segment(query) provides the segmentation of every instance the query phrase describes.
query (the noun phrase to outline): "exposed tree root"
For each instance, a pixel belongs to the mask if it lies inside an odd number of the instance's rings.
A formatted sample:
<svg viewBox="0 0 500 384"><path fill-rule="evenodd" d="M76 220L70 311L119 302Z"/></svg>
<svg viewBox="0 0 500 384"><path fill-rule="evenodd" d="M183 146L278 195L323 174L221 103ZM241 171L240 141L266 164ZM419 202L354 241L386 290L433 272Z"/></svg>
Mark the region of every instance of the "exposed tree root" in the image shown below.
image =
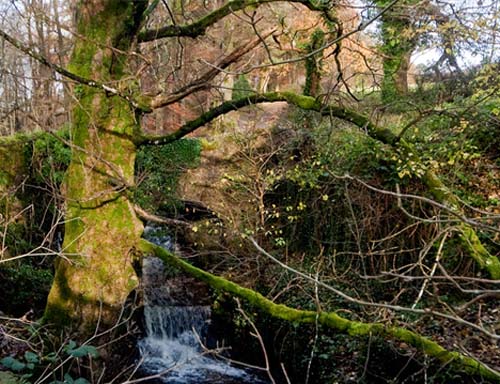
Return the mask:
<svg viewBox="0 0 500 384"><path fill-rule="evenodd" d="M146 254L155 255L168 264L179 268L214 288L227 292L246 300L252 305L264 311L274 317L293 322L304 323L313 323L317 321L321 324L353 336L376 335L404 342L420 350L427 355L436 359L442 363L452 365L455 369L496 382L500 383L500 373L495 371L484 364L472 358L456 352L450 352L437 343L421 335L401 327L385 325L381 323L365 323L346 319L333 312L322 312L318 315L315 311L298 310L281 304L277 304L266 298L259 293L251 289L245 288L221 277L217 276L193 266L166 250L143 239L139 244L140 250Z"/></svg>

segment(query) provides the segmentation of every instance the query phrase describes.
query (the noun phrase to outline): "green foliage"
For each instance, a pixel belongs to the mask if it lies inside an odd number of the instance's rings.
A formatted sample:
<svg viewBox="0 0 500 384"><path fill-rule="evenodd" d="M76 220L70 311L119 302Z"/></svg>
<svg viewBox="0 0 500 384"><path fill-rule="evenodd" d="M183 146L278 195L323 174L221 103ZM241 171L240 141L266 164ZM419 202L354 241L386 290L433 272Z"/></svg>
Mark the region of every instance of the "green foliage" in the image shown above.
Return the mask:
<svg viewBox="0 0 500 384"><path fill-rule="evenodd" d="M159 209L167 211L176 211L178 204L178 200L176 197L176 191L179 178L188 168L197 167L201 151L201 146L199 141L194 139L183 139L166 145L140 148L137 154L136 167L137 188L134 195L134 200L142 207L150 211L154 212Z"/></svg>
<svg viewBox="0 0 500 384"><path fill-rule="evenodd" d="M498 123L492 114L497 101L493 99L485 103L476 105L475 97L467 99L461 99L454 102L444 104L440 107L445 111L472 111L468 113L461 113L432 115L420 121L405 133L404 138L405 142L399 146L393 158L399 178L408 180L413 177L421 178L427 169L438 172L441 176L460 198L475 206L484 208L495 204L494 200L490 201L478 192L482 189L495 189L498 185L491 165L487 165L488 161L498 159L500 142L497 133L499 128ZM483 175L477 174L484 167ZM487 184L483 182L489 180Z"/></svg>
<svg viewBox="0 0 500 384"><path fill-rule="evenodd" d="M6 229L2 222L0 222L0 229L2 233L2 240L9 251L9 253L14 255L26 253L33 248L33 246L30 237L31 237L27 230L25 223L21 222L17 222L7 223Z"/></svg>
<svg viewBox="0 0 500 384"><path fill-rule="evenodd" d="M10 356L5 357L0 360L0 364L4 366L5 368L14 372L20 372L26 370L32 371L35 367L35 365L41 363L38 355L30 351L26 351L23 356L22 361Z"/></svg>
<svg viewBox="0 0 500 384"><path fill-rule="evenodd" d="M6 356L0 360L0 364L6 369L12 372L12 377L16 379L18 383L22 383L27 382L26 380L33 376L33 373L36 367L40 364L40 360L39 356L35 353L30 351L26 351L22 357L18 358L11 356ZM0 382L4 382L0 380Z"/></svg>
<svg viewBox="0 0 500 384"><path fill-rule="evenodd" d="M240 74L234 83L233 88L233 92L232 97L235 101L236 100L247 97L254 94L255 92L252 88L247 78L244 74Z"/></svg>
<svg viewBox="0 0 500 384"><path fill-rule="evenodd" d="M48 384L90 384L90 382L84 378L80 378L74 379L73 378L69 373L65 373L67 374L64 374L64 379L63 381L57 380L51 382Z"/></svg>
<svg viewBox="0 0 500 384"><path fill-rule="evenodd" d="M0 359L0 363L6 368L15 372L18 372L26 368L28 366L24 363L23 363L16 359L10 356Z"/></svg>
<svg viewBox="0 0 500 384"><path fill-rule="evenodd" d="M5 371L0 371L0 383L5 384L30 384L23 378L18 376L11 372Z"/></svg>
<svg viewBox="0 0 500 384"><path fill-rule="evenodd" d="M52 246L47 241L46 235L54 223L57 212L55 195L59 188L71 155L69 149L59 140L50 134L37 132L29 136L21 137L22 143L17 149L19 161L24 161L25 176L23 188L17 188L16 192L19 208L30 207L16 217L0 223L0 229L3 235L2 240L8 252L7 256L12 256L26 254L41 244L48 248ZM0 289L3 293L0 297L0 307L11 315L20 316L32 308L37 314L43 308L52 279L52 258L27 257L22 259L0 264ZM63 132L56 134L66 139L67 134ZM5 198L0 204L5 203Z"/></svg>
<svg viewBox="0 0 500 384"><path fill-rule="evenodd" d="M309 254L317 254L320 248L332 249L346 246L351 241L343 226L348 224L349 210L345 203L345 182L336 178L349 173L364 179L369 179L382 176L390 180L393 170L384 147L366 136L350 130L341 130L336 132L325 142L324 134L318 131L308 136L306 148L298 143L281 154L281 172L274 169L267 170L267 176L280 175L271 183L272 187L266 194L266 210L271 231L266 232L275 238L275 244L279 246L287 246L290 250L305 251Z"/></svg>
<svg viewBox="0 0 500 384"><path fill-rule="evenodd" d="M89 345L78 345L72 340L62 347L63 355L58 352L51 352L46 355L35 353L31 351L27 351L20 357L7 356L0 359L0 364L7 370L13 373L9 376L5 376L13 379L12 383L22 384L27 379L35 377L41 374L45 375L48 371L54 367L64 370L60 375L65 380L53 380L49 384L89 384L89 381L81 377L75 379L70 373L72 369L72 364L79 359L90 357L94 359L100 357L96 347ZM3 383L2 378L0 374L0 382Z"/></svg>
<svg viewBox="0 0 500 384"><path fill-rule="evenodd" d="M8 313L18 316L22 315L31 309L37 311L41 311L45 305L46 299L53 277L51 270L47 267L36 265L32 259L27 258L19 260L13 261L0 264L0 290L2 294L0 297L0 308Z"/></svg>
<svg viewBox="0 0 500 384"><path fill-rule="evenodd" d="M83 345L78 347L76 343L72 340L70 340L68 344L64 347L65 352L70 356L77 358L88 356L95 358L99 357L99 354L97 350L94 346L90 345Z"/></svg>
<svg viewBox="0 0 500 384"><path fill-rule="evenodd" d="M63 140L68 139L68 132L63 130L53 135L48 133L36 133L26 139L23 155L25 164L28 171L24 186L18 190L17 195L21 202L23 207L33 207L24 213L23 219L9 225L6 238L11 254L23 254L34 248L34 246L40 245L56 220L58 213L58 206L61 202L59 191L71 157L71 149L54 136L58 136Z"/></svg>
<svg viewBox="0 0 500 384"><path fill-rule="evenodd" d="M84 378L80 378L74 379L73 378L69 373L65 373L67 374L64 374L64 380L62 381L58 380L50 382L50 384L90 384L90 382Z"/></svg>
<svg viewBox="0 0 500 384"><path fill-rule="evenodd" d="M500 97L486 97L486 99L474 108L470 114L466 115L467 119L467 128L465 132L467 138L471 140L472 144L482 151L483 154L489 158L494 159L500 166ZM471 96L470 104L475 105L481 97L485 97L484 94L485 90L481 88ZM486 90L491 92L493 85L490 83ZM484 80L480 78L476 83L481 84ZM465 107L469 106L466 103Z"/></svg>
<svg viewBox="0 0 500 384"><path fill-rule="evenodd" d="M28 161L31 165L32 173L32 181L38 185L48 184L59 187L63 181L65 173L71 159L71 149L61 140L69 140L69 130L62 130L52 135L48 133L44 133L36 136L31 147L29 147L25 155Z"/></svg>

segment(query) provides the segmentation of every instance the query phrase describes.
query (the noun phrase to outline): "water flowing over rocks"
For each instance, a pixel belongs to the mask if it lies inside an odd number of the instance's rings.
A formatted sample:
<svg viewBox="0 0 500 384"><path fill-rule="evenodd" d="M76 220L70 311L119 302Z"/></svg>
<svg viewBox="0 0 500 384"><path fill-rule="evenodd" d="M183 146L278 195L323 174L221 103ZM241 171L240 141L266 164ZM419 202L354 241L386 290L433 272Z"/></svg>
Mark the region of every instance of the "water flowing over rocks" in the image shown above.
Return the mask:
<svg viewBox="0 0 500 384"><path fill-rule="evenodd" d="M206 286L189 277L171 275L160 259L153 257L144 258L143 267L144 317L145 336L138 344L141 355L141 370L144 376L156 376L148 382L154 382L174 384L207 383L234 384L239 383L265 383L249 371L235 367L225 360L217 357L204 347L210 337L209 332L210 317L209 292ZM169 235L161 234L158 228L146 227L145 235L149 240L170 250L175 247Z"/></svg>

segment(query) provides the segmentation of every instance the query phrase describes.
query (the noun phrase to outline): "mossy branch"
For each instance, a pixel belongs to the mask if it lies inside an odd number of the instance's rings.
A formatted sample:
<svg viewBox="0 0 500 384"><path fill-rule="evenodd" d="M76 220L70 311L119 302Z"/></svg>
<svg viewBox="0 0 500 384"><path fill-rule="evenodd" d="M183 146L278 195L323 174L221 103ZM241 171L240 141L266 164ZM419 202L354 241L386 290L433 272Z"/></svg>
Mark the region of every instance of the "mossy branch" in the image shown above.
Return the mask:
<svg viewBox="0 0 500 384"><path fill-rule="evenodd" d="M158 145L173 142L191 133L222 115L255 104L269 102L286 102L304 110L316 111L324 116L335 117L349 122L366 131L369 136L383 143L393 147L408 147L407 143L389 129L381 127L371 122L369 118L352 110L337 106L325 105L315 98L290 92L269 92L271 93L256 94L236 100L227 101L201 115L196 119L187 123L173 133L162 136L144 135L137 137L135 141L137 145ZM500 260L495 256L490 254L481 242L474 228L469 223L463 222L459 225L460 233L460 239L480 268L485 269L493 279L500 279ZM463 216L458 199L443 183L437 175L431 170L427 170L422 179L438 202L447 206L459 215ZM418 157L414 157L414 161L419 161Z"/></svg>
<svg viewBox="0 0 500 384"><path fill-rule="evenodd" d="M268 102L286 102L299 108L306 110L315 111L326 116L330 116L345 120L368 131L371 136L385 143L391 143L398 138L390 130L378 127L374 124L366 117L356 112L349 109L336 106L328 106L324 105L318 100L312 97L301 95L291 92L268 92L270 93L255 94L236 100L227 101L201 115L197 118L185 124L176 131L170 134L161 136L149 135L144 135L137 137L135 141L137 145L160 145L169 143L177 140L193 132L199 128L209 123L215 119L232 111L238 110L250 105Z"/></svg>
<svg viewBox="0 0 500 384"><path fill-rule="evenodd" d="M471 256L481 268L487 270L492 279L500 280L500 260L495 256L490 254L484 246L472 226L462 220L458 226L460 232L459 236L462 243L469 252ZM449 190L435 173L428 169L423 176L423 180L431 192L438 201L446 205L452 210L458 213L462 213L460 207L459 199Z"/></svg>
<svg viewBox="0 0 500 384"><path fill-rule="evenodd" d="M195 38L206 33L207 28L213 25L225 17L237 11L250 7L257 7L263 4L275 2L284 0L231 0L224 5L202 17L196 21L190 24L180 25L170 25L155 29L146 30L138 34L138 41L143 42L152 41L157 39L169 37L186 37ZM299 3L314 11L322 11L328 19L334 21L329 12L330 8L326 2L311 0L287 0L288 2Z"/></svg>
<svg viewBox="0 0 500 384"><path fill-rule="evenodd" d="M470 357L465 356L457 352L452 352L447 350L439 344L419 334L401 327L385 325L381 323L367 323L346 319L334 312L319 312L295 309L281 304L276 304L259 293L251 289L243 287L235 283L200 269L190 264L162 248L143 239L139 242L139 248L143 253L157 256L165 263L179 268L185 272L206 283L212 287L232 294L247 301L252 305L274 317L291 322L313 324L317 321L323 325L348 334L352 336L362 336L375 335L404 342L420 350L427 355L436 359L444 364L450 364L456 369L500 383L500 373L495 371L484 364Z"/></svg>

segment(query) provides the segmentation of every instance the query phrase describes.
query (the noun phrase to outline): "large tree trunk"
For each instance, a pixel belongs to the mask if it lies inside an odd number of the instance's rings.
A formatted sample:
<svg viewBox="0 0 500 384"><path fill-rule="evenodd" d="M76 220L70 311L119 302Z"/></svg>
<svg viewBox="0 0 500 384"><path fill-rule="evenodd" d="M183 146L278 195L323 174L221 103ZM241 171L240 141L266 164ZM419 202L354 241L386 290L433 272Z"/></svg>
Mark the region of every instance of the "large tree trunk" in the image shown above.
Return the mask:
<svg viewBox="0 0 500 384"><path fill-rule="evenodd" d="M134 181L135 144L130 140L140 127L134 108L124 99L87 86L77 85L74 92L78 102L73 112L72 141L72 158L65 181L66 219L63 251L67 258L58 260L55 278L48 300L45 315L47 321L61 325L78 323L83 334L93 331L96 324L107 326L116 321L122 306L130 292L137 286L138 280L132 265L132 251L142 233L143 228L126 196ZM71 71L81 76L117 86L125 75L126 52L132 47L147 1L93 0L80 1L77 19L77 29L81 37L76 44L70 66Z"/></svg>

